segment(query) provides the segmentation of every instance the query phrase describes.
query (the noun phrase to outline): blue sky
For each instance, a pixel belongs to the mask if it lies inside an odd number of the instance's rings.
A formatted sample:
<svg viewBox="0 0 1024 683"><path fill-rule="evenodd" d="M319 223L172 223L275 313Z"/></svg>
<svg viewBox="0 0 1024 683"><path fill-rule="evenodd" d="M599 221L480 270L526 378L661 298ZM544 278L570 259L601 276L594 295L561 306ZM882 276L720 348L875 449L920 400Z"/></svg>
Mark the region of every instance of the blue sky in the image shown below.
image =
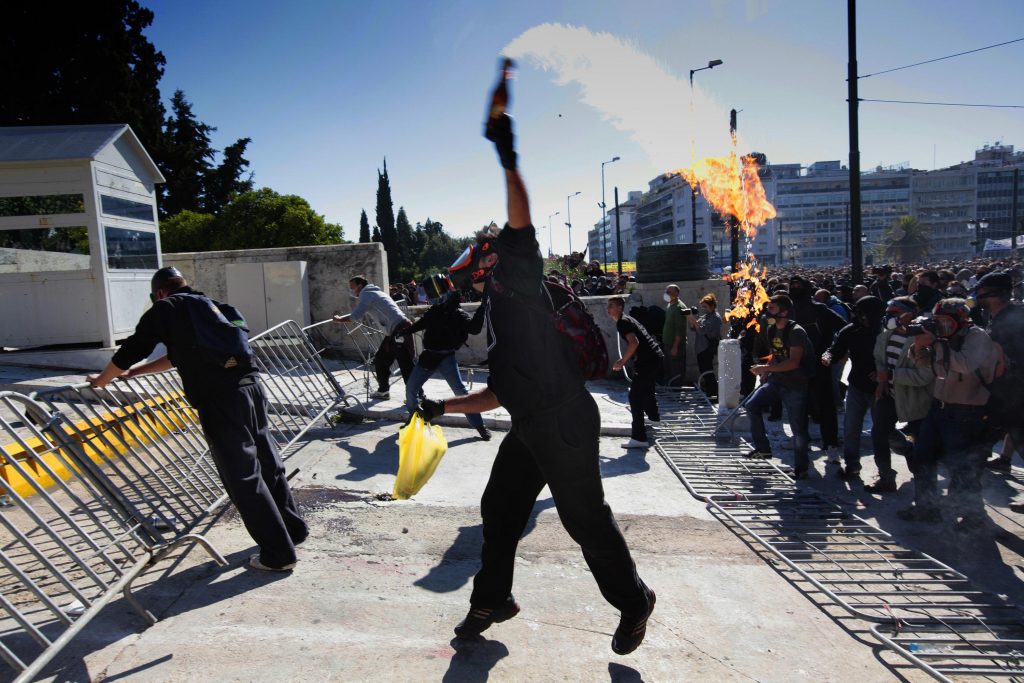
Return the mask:
<svg viewBox="0 0 1024 683"><path fill-rule="evenodd" d="M404 205L411 221L440 220L451 234L466 234L505 215L502 179L494 153L479 134L500 51L508 49L519 60L512 105L520 138L521 168L531 194L533 218L545 242L550 213L555 252L567 250L566 197L571 194L572 244L578 250L601 213L601 162L620 155L620 162L605 166L607 203L618 184L621 199L667 169L691 165L692 158L728 154L728 109L739 109L740 151L761 150L775 164L848 158L846 1L842 0L653 0L649 2L556 1L494 2L362 2L234 0L141 0L157 16L146 34L168 59L161 90L166 99L182 88L200 119L218 127L213 143L220 149L240 137L253 138L248 154L257 185L307 198L315 210L344 225L347 239L356 239L361 208L374 224L376 173L386 155L396 209ZM858 60L861 75L1024 37L1024 3L1019 0L860 0L858 7ZM1024 110L861 103L861 168L906 163L925 170L970 159L978 146L999 141L1024 148ZM1024 42L859 81L861 98L1024 105ZM718 58L725 64L697 74L691 95L688 72Z"/></svg>

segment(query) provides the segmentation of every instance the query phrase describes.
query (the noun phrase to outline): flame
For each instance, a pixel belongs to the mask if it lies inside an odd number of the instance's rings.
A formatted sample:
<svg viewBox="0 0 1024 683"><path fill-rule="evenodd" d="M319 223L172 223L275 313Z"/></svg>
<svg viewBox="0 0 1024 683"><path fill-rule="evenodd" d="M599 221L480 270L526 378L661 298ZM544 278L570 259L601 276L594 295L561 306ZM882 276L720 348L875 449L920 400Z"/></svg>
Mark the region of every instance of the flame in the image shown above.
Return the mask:
<svg viewBox="0 0 1024 683"><path fill-rule="evenodd" d="M776 210L768 200L758 174L759 167L752 155L738 156L734 151L723 157L707 157L696 162L692 168L681 168L669 172L681 176L693 187L698 188L707 201L718 213L731 215L739 222L740 228L748 238L755 238L758 227L776 216Z"/></svg>
<svg viewBox="0 0 1024 683"><path fill-rule="evenodd" d="M739 269L734 273L723 276L726 281L738 283L736 296L733 302L733 307L724 314L725 320L740 319L748 319L747 328L753 327L757 333L761 330L758 321L758 315L769 301L769 297L762 283L767 273L767 268L762 266L759 272L756 263L751 255L749 262L740 264Z"/></svg>

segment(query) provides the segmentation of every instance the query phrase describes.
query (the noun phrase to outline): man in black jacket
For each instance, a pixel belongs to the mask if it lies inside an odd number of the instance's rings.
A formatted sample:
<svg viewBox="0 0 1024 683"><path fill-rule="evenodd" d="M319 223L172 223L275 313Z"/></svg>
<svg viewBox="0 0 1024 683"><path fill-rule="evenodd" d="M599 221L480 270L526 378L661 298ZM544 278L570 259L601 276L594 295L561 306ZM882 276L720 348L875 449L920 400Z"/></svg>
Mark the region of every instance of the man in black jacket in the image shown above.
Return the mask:
<svg viewBox="0 0 1024 683"><path fill-rule="evenodd" d="M813 301L811 283L801 276L792 276L789 285L789 296L793 303L792 320L798 324L807 332L815 351L815 357L820 357L828 348L838 331L845 326L846 322L826 305ZM823 450L839 446L839 433L831 372L820 370L811 376L808 387L808 404L810 416L819 423Z"/></svg>
<svg viewBox="0 0 1024 683"><path fill-rule="evenodd" d="M152 307L142 315L133 335L124 341L112 360L100 374L88 376L91 387L101 388L117 377L128 377L177 368L188 401L197 411L213 458L226 490L260 551L249 558L252 568L274 571L288 571L296 565L295 546L307 538L308 529L293 500L275 442L269 433L265 393L256 369L246 361L227 367L218 367L206 359L196 340L195 321L201 319L189 313L188 306L211 304L202 293L192 289L177 268L165 267L156 272L151 281ZM131 366L148 357L158 343L166 344L167 355L138 367Z"/></svg>
<svg viewBox="0 0 1024 683"><path fill-rule="evenodd" d="M604 496L599 463L600 413L586 385L569 339L553 326L550 302L542 288L543 262L530 216L527 192L517 169L510 117L504 114L489 119L484 135L496 145L504 171L509 219L498 235L471 245L448 271L456 288L470 287L487 292L488 363L490 372L487 389L447 401L423 401L419 410L428 421L445 412L480 412L502 406L511 414L511 428L499 447L481 503L483 542L481 567L474 580L469 613L454 629L459 637L475 637L495 623L513 618L521 609L511 593L517 546L541 490L548 485L560 519L571 537L581 546L586 562L605 599L622 613L611 644L616 654L628 654L638 647L645 636L647 620L655 606L655 594L639 577L630 551Z"/></svg>

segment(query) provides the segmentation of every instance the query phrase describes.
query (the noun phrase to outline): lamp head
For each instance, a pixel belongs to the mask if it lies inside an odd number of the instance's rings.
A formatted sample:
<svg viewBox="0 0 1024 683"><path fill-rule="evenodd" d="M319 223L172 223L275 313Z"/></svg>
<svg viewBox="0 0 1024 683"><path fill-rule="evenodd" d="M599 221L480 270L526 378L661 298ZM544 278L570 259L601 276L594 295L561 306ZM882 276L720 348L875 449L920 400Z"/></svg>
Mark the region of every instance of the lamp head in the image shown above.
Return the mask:
<svg viewBox="0 0 1024 683"><path fill-rule="evenodd" d="M716 66L724 64L723 63L723 61L719 59L715 59L717 60L711 60L708 64L708 68L712 68Z"/></svg>

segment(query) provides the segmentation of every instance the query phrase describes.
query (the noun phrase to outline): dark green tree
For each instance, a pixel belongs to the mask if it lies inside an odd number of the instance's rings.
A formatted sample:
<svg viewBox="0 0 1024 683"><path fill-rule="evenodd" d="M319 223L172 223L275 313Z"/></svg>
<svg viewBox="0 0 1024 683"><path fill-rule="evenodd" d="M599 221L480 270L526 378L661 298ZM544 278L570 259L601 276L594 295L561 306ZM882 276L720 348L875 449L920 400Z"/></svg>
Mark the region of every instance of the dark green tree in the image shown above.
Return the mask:
<svg viewBox="0 0 1024 683"><path fill-rule="evenodd" d="M399 258L399 249L390 184L385 157L383 171L378 170L378 186L376 198L376 224L380 231L381 240L387 254L389 272L397 274L400 263Z"/></svg>
<svg viewBox="0 0 1024 683"><path fill-rule="evenodd" d="M926 261L930 251L931 229L912 216L901 216L887 230L880 244L876 246L875 250L878 255L888 258L897 263L918 263Z"/></svg>
<svg viewBox="0 0 1024 683"><path fill-rule="evenodd" d="M382 242L381 234L379 228L375 225L372 232L372 241L378 243Z"/></svg>
<svg viewBox="0 0 1024 683"><path fill-rule="evenodd" d="M242 138L225 148L219 165L209 170L206 176L203 191L203 207L206 212L217 214L234 196L253 191L253 175L250 171L247 176L243 177L250 163L244 156L247 147L251 142L251 138Z"/></svg>
<svg viewBox="0 0 1024 683"><path fill-rule="evenodd" d="M411 266L415 261L417 257L413 236L413 229L406 213L404 207L400 207L396 220L397 245L399 256L399 261L402 266Z"/></svg>
<svg viewBox="0 0 1024 683"><path fill-rule="evenodd" d="M153 12L142 7L134 0L53 4L28 0L7 0L0 16L0 64L4 65L3 95L0 99L0 125L53 125L109 123L128 123L159 164L159 152L165 113L158 86L164 72L165 58L142 33L153 21Z"/></svg>
<svg viewBox="0 0 1024 683"><path fill-rule="evenodd" d="M433 221L428 217L423 226L424 232L428 235L439 235L443 233L443 227L442 223Z"/></svg>
<svg viewBox="0 0 1024 683"><path fill-rule="evenodd" d="M162 215L169 216L184 210L200 212L205 204L205 193L206 179L210 175L215 151L211 145L210 134L217 129L198 120L192 112L192 105L186 99L183 90L177 90L171 100L172 114L166 121L164 143L162 151L164 173L167 181L164 187L164 196L160 206Z"/></svg>
<svg viewBox="0 0 1024 683"><path fill-rule="evenodd" d="M207 213L201 213L185 210L160 221L161 250L167 253L210 251L218 233L218 217Z"/></svg>
<svg viewBox="0 0 1024 683"><path fill-rule="evenodd" d="M240 195L223 209L217 224L217 233L211 249L242 249L335 244L343 243L343 229L341 225L326 222L323 216L315 213L304 198L293 195L280 195L267 187Z"/></svg>
<svg viewBox="0 0 1024 683"><path fill-rule="evenodd" d="M371 240L370 230L367 215L364 209L361 211L360 222L359 243L369 243Z"/></svg>

